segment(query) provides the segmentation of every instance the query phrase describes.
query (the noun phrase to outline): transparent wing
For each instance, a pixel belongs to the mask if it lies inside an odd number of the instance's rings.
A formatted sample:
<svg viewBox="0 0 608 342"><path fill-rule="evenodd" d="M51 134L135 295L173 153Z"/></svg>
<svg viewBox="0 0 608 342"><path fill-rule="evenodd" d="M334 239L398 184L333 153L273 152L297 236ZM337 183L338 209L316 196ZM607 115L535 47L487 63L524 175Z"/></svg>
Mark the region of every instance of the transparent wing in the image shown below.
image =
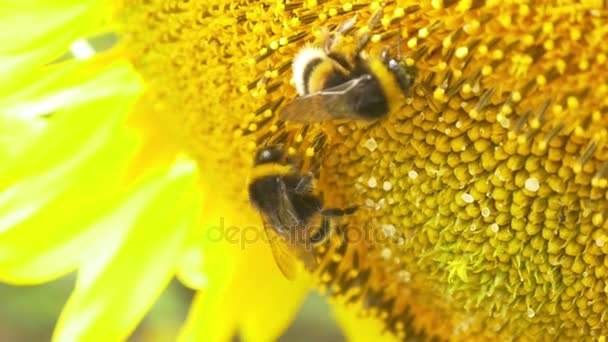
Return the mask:
<svg viewBox="0 0 608 342"><path fill-rule="evenodd" d="M288 280L293 280L299 272L299 267L297 259L284 237L278 234L275 228L271 225L265 223L264 226L267 238L275 260L279 268Z"/></svg>
<svg viewBox="0 0 608 342"><path fill-rule="evenodd" d="M287 189L286 183L282 181L279 185L280 186L278 206L276 214L278 221L278 225L288 236L292 229L297 229L302 223L293 205L292 199L289 197L293 193L293 189Z"/></svg>
<svg viewBox="0 0 608 342"><path fill-rule="evenodd" d="M362 119L361 116L353 112L349 100L354 94L358 88L369 86L372 77L366 74L360 77L356 78L332 88L326 89L313 94L297 97L283 108L280 114L280 118L285 121L308 123L339 119Z"/></svg>

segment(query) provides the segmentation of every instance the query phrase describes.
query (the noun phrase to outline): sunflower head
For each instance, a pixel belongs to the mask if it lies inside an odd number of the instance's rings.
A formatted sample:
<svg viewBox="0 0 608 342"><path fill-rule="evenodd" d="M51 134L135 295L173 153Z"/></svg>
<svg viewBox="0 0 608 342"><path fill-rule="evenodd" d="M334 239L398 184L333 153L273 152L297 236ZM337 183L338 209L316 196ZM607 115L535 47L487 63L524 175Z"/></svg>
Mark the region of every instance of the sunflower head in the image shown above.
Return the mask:
<svg viewBox="0 0 608 342"><path fill-rule="evenodd" d="M83 338L102 331L108 339L125 337L172 275L179 274L186 283L200 289L184 338L229 338L237 329L245 339L273 339L286 320L260 323L260 317L281 316L274 302L296 303L309 286L307 281L289 283L279 275L267 245L253 244L243 251L238 244L216 244L202 238L218 221L233 226L242 234L251 224L262 237L261 213L251 208L247 191L254 172L253 157L264 146L282 146L302 174L313 172L315 196L323 197L323 208L359 208L353 214L330 218L333 234L316 252L318 267L313 271L315 286L346 312L358 314L388 336L404 339L573 338L608 335L608 243L608 148L608 87L605 3L590 1L561 3L477 1L384 2L288 1L227 2L217 1L130 1L111 6L99 1L60 3L32 15L41 28L20 26L29 38L24 40L5 34L6 69L15 69L0 88L2 113L52 114L43 133L33 131L23 150L13 147L0 150L11 164L1 168L0 188L8 194L0 199L0 278L12 282L36 282L79 269L79 280L59 324L57 338ZM383 93L392 108L379 120L338 120L303 124L281 120L280 113L299 96L292 78L292 60L307 44L343 57L348 62L364 55L381 81ZM76 39L91 33L91 23L112 23L123 39L114 50L85 63L48 64ZM132 286L119 294L111 282L121 277ZM215 315L226 317L220 330L209 329ZM133 308L123 311L114 299L129 298ZM141 264L155 264L154 272L142 272ZM15 32L12 19L0 32ZM50 225L63 228L52 233L39 227ZM73 213L68 209L78 204L89 209ZM358 318L340 317L352 327ZM52 36L52 44L37 47Z"/></svg>

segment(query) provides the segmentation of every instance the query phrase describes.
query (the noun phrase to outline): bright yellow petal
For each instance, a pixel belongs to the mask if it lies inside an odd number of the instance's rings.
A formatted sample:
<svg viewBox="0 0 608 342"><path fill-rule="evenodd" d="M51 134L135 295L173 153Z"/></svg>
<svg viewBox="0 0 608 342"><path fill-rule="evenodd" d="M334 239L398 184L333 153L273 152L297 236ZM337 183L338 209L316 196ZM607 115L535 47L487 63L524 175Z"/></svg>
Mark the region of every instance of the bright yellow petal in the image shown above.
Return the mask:
<svg viewBox="0 0 608 342"><path fill-rule="evenodd" d="M14 53L35 46L42 45L62 32L77 31L80 27L79 20L93 9L94 5L99 5L99 0L80 1L76 0L33 1L3 0L0 4L2 11L0 15L0 48L1 54Z"/></svg>
<svg viewBox="0 0 608 342"><path fill-rule="evenodd" d="M53 113L57 110L66 106L75 106L92 100L109 96L138 94L142 90L141 83L135 73L126 62L116 62L108 66L99 66L93 62L72 61L63 63L59 66L46 68L35 71L22 78L24 82L23 88L17 88L15 84L3 90L0 85L0 113L5 116L30 118ZM5 95L1 91L6 91Z"/></svg>
<svg viewBox="0 0 608 342"><path fill-rule="evenodd" d="M47 120L43 118L30 119L4 116L0 115L0 165L11 165L23 152L29 145L47 126Z"/></svg>
<svg viewBox="0 0 608 342"><path fill-rule="evenodd" d="M95 242L93 232L86 227L104 215L119 198L117 198L121 177L129 167L128 161L135 154L136 142L132 137L116 138L109 143L96 148L80 163L56 168L21 181L4 193L0 201L0 229L5 232L0 232L0 279L13 283L37 283L54 278L72 270L78 261L74 256L82 255L88 248L88 244ZM101 164L104 172L99 173ZM116 105L118 99L111 99ZM101 105L94 101L91 105Z"/></svg>
<svg viewBox="0 0 608 342"><path fill-rule="evenodd" d="M103 230L98 230L97 244L91 246L81 266L76 287L61 316L54 337L54 341L115 341L125 339L153 303L170 279L180 252L200 212L201 194L197 192L197 179L194 163L179 161L167 176L157 173L141 184L133 195L108 217L98 224Z"/></svg>
<svg viewBox="0 0 608 342"><path fill-rule="evenodd" d="M103 2L99 0L83 1L5 1L0 2L1 13L0 18L0 70L10 70L11 72L1 74L0 83L4 86L15 83L19 84L19 79L30 72L34 67L42 65L64 53L69 45L99 23L103 7Z"/></svg>
<svg viewBox="0 0 608 342"><path fill-rule="evenodd" d="M55 93L50 93L23 103L18 110L15 106L8 108L3 108L3 115L12 109L16 116L21 112L32 112L39 114L38 110L42 107L49 108L55 107L76 106L82 102L112 96L121 96L116 100L94 104L90 103L82 107L74 107L54 114L51 125L31 148L30 152L24 152L20 160L15 162L7 174L1 175L0 188L11 184L18 179L33 175L38 172L46 172L57 165L62 165L67 159L75 163L92 149L104 143L111 134L118 121L126 121L125 115L128 108L118 106L111 101L121 102L121 98L127 98L128 101L141 90L141 83L133 70L125 63L117 63L107 69L104 73L73 88L59 90ZM101 136L93 133L98 131ZM112 115L116 113L123 115Z"/></svg>
<svg viewBox="0 0 608 342"><path fill-rule="evenodd" d="M205 289L199 289L198 293L192 302L189 315L180 337L182 342L215 341L229 341L236 331L238 317L233 312L234 308L227 306L226 301L233 295L229 290L236 263L235 255L222 243L215 246L210 246L204 249L204 265L207 269L214 268L213 272L203 272L194 282L199 285L205 285ZM181 279L186 278L185 284L192 284L190 273L196 274L196 271L191 271L180 277Z"/></svg>
<svg viewBox="0 0 608 342"><path fill-rule="evenodd" d="M129 92L122 93L126 88L139 89L139 80L131 68L125 64L116 63L103 74L69 91L81 101L83 89L99 87L98 91L88 95L89 102L59 111L49 120L52 124L39 135L37 141L33 143L8 165L0 182L8 187L0 196L0 279L13 283L38 283L68 272L76 266L77 260L73 255L81 255L86 249L90 233L86 228L115 204L122 179L139 145L137 138L124 127L125 116L134 100ZM66 98L61 104L66 107L74 104ZM20 144L21 140L14 140L12 144ZM112 97L112 91L120 93ZM7 138L3 131L0 137ZM35 100L30 106L36 106Z"/></svg>
<svg viewBox="0 0 608 342"><path fill-rule="evenodd" d="M245 341L274 341L290 324L310 287L310 278L304 274L294 281L289 281L282 275L274 261L269 245L262 241L264 234L260 227L245 227L234 225L229 221L230 215L219 215L214 227L206 227L207 241L203 248L205 257L205 269L208 279L208 286L200 291L192 305L188 320L181 336L181 341L225 341L237 334ZM223 224L219 224L221 234L213 232L220 221L219 217L223 217ZM237 228L234 234L228 233L230 228Z"/></svg>

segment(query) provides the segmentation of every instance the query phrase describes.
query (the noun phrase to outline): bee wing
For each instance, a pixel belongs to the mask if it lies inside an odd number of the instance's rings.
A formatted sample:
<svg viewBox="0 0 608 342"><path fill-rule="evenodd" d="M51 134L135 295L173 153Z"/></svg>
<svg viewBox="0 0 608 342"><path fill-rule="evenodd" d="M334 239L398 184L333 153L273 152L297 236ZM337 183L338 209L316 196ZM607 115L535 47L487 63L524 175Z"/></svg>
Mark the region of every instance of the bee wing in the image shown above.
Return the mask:
<svg viewBox="0 0 608 342"><path fill-rule="evenodd" d="M279 185L280 189L279 193L280 193L277 210L277 217L280 225L285 231L289 232L293 229L298 229L302 224L299 219L297 215L298 215L290 196L293 191L287 189L285 182L281 181Z"/></svg>
<svg viewBox="0 0 608 342"><path fill-rule="evenodd" d="M292 280L296 277L299 272L299 267L296 256L294 254L290 246L285 239L285 238L278 234L275 228L271 225L265 223L264 226L267 238L269 242L273 256L280 270L287 279Z"/></svg>
<svg viewBox="0 0 608 342"><path fill-rule="evenodd" d="M271 225L265 224L265 229L275 260L281 271L286 277L292 281L300 271L300 266L299 261L303 262L306 268L313 270L316 265L314 258L311 252L309 243L305 240L307 236L303 230L309 228L304 226L305 222L301 221L294 206L292 199L285 183L281 182L279 200L274 217L270 217L273 221Z"/></svg>
<svg viewBox="0 0 608 342"><path fill-rule="evenodd" d="M298 262L299 249L296 241L289 241L297 237L292 232L300 227L301 223L297 216L297 213L289 196L290 194L285 183L280 181L279 186L279 194L277 206L274 213L271 215L263 216L264 226L265 232L268 240L275 260L279 268L288 280L292 280L296 277L300 270L300 266Z"/></svg>
<svg viewBox="0 0 608 342"><path fill-rule="evenodd" d="M353 91L361 87L366 87L368 83L372 80L371 76L367 74L334 87L330 88L308 95L297 97L283 108L280 114L280 118L285 121L308 123L318 122L337 119L362 119L361 116L353 112L349 103L350 98L354 95Z"/></svg>

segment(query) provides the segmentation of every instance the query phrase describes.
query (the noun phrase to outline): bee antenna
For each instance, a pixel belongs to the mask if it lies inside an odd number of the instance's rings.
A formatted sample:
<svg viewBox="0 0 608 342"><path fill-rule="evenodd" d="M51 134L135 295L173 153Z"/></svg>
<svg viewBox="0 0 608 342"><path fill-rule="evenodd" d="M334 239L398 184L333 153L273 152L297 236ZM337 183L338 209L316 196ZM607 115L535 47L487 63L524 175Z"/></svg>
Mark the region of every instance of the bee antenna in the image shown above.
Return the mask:
<svg viewBox="0 0 608 342"><path fill-rule="evenodd" d="M366 31L363 34L359 41L359 43L355 52L355 56L358 56L362 50L366 47L370 40L371 39L373 30L378 26L383 15L384 8L386 3L383 3L380 8L374 13L368 23Z"/></svg>
<svg viewBox="0 0 608 342"><path fill-rule="evenodd" d="M308 173L312 174L316 176L321 166L321 164L324 158L324 154L321 154L319 158L311 165L308 171Z"/></svg>
<svg viewBox="0 0 608 342"><path fill-rule="evenodd" d="M397 57L400 61L401 59L401 53L402 35L401 24L401 20L399 20L398 24L398 28L397 47Z"/></svg>

